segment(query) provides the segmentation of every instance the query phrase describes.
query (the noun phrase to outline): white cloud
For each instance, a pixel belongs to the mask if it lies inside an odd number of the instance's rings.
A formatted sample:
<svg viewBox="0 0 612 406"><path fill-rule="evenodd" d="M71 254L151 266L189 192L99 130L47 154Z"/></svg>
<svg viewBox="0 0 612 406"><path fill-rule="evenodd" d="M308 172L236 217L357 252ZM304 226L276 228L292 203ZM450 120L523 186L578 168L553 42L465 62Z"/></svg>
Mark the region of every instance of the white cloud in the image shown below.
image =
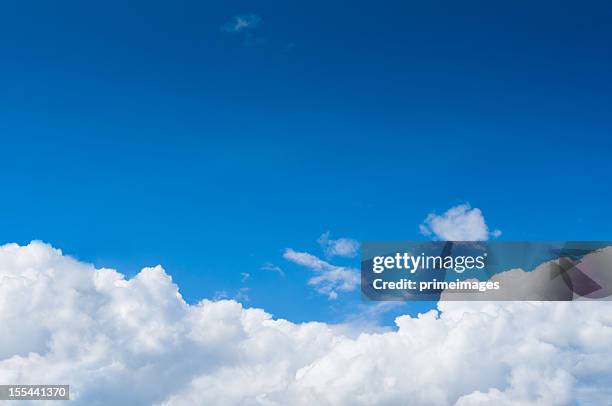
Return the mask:
<svg viewBox="0 0 612 406"><path fill-rule="evenodd" d="M349 238L330 239L330 235L329 230L320 236L317 241L320 244L324 251L325 255L329 258L336 256L343 257L355 257L359 249L359 244L356 240Z"/></svg>
<svg viewBox="0 0 612 406"><path fill-rule="evenodd" d="M230 296L227 291L223 290L219 290L221 291L215 291L213 295L213 299L216 300L230 299Z"/></svg>
<svg viewBox="0 0 612 406"><path fill-rule="evenodd" d="M274 272L279 274L279 275L284 277L285 275L283 269L273 263L267 262L260 268L262 270Z"/></svg>
<svg viewBox="0 0 612 406"><path fill-rule="evenodd" d="M243 287L238 290L234 298L236 300L242 302L249 302L250 298L249 294L250 288Z"/></svg>
<svg viewBox="0 0 612 406"><path fill-rule="evenodd" d="M501 235L501 231L497 229L490 232L480 209L471 207L468 202L451 208L441 215L434 213L429 214L420 226L420 230L423 235L430 236L440 240L455 241L481 241L488 240L490 236L496 238Z"/></svg>
<svg viewBox="0 0 612 406"><path fill-rule="evenodd" d="M354 269L333 265L311 254L304 252L297 252L289 248L284 251L283 257L288 260L315 271L315 276L311 277L308 283L316 288L317 292L327 295L329 299L337 299L339 291L351 291L356 289L360 281L360 277L358 271Z"/></svg>
<svg viewBox="0 0 612 406"><path fill-rule="evenodd" d="M352 338L342 335L336 327L322 323L296 323L274 319L262 309L246 309L233 300L187 304L162 267L145 268L130 280L112 269L97 269L66 256L45 244L35 242L23 247L11 243L0 248L0 383L70 383L74 405L183 405L204 404L227 405L370 405L526 405L608 404L612 398L612 302L447 302L417 318L402 316L396 319L397 331L376 334L364 333ZM325 265L308 255L299 255L300 261L326 269Z"/></svg>
<svg viewBox="0 0 612 406"><path fill-rule="evenodd" d="M261 18L255 14L247 14L243 15L237 15L233 17L231 21L228 22L222 26L222 30L228 32L234 33L252 29L256 28L261 22Z"/></svg>

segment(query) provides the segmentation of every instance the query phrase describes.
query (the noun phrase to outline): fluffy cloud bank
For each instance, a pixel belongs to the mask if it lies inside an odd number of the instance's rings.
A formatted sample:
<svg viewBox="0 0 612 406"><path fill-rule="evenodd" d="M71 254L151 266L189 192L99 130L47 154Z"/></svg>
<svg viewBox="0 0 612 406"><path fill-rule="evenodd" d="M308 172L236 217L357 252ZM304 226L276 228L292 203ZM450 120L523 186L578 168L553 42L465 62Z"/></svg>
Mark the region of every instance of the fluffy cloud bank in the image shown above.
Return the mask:
<svg viewBox="0 0 612 406"><path fill-rule="evenodd" d="M526 303L473 303L449 302L415 319L405 315L396 319L397 331L348 338L332 326L321 323L298 324L274 319L262 309L245 309L235 301L203 301L194 305L186 304L172 280L161 267L146 268L130 280L112 269L98 269L73 259L42 243L34 242L26 246L11 244L0 247L0 383L69 383L76 405L183 405L204 404L227 405L361 405L373 404L392 405L523 405L608 404L612 398L612 302Z"/></svg>
<svg viewBox="0 0 612 406"><path fill-rule="evenodd" d="M423 224L420 225L420 230L423 235L432 236L439 240L456 241L484 241L489 239L489 237L500 237L501 231L497 229L490 232L480 209L471 207L468 202L451 208L441 215L434 213L430 213L426 218Z"/></svg>

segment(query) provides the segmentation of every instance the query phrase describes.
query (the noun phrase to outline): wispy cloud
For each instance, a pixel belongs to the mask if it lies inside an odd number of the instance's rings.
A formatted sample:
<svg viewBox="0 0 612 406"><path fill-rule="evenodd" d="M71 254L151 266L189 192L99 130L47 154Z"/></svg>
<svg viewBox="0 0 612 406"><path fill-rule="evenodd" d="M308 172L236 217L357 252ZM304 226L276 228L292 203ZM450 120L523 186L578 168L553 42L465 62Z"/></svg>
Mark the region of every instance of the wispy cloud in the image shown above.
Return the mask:
<svg viewBox="0 0 612 406"><path fill-rule="evenodd" d="M335 240L330 238L330 233L331 232L327 231L320 236L317 241L321 246L324 251L325 255L329 258L336 256L345 257L355 257L359 249L359 244L356 240L349 238L340 238Z"/></svg>
<svg viewBox="0 0 612 406"><path fill-rule="evenodd" d="M233 17L230 21L221 26L221 30L225 32L234 33L242 32L247 30L251 30L259 26L262 20L258 15L254 14L246 14L244 15L237 15Z"/></svg>
<svg viewBox="0 0 612 406"><path fill-rule="evenodd" d="M270 262L267 262L259 269L267 271L275 272L284 277L285 275L283 269L276 265Z"/></svg>
<svg viewBox="0 0 612 406"><path fill-rule="evenodd" d="M250 300L249 294L248 294L250 289L245 287L239 289L234 297L235 300L241 302L249 302Z"/></svg>
<svg viewBox="0 0 612 406"><path fill-rule="evenodd" d="M306 267L315 272L315 275L309 279L308 283L313 286L319 293L327 295L330 300L337 299L339 291L350 291L355 290L360 281L358 271L355 269L333 265L307 252L298 252L288 247L284 252L283 257L288 260L302 266Z"/></svg>
<svg viewBox="0 0 612 406"><path fill-rule="evenodd" d="M244 272L240 274L241 276L241 281L242 283L246 283L250 277L250 274L245 272Z"/></svg>
<svg viewBox="0 0 612 406"><path fill-rule="evenodd" d="M490 232L483 215L480 209L471 207L469 203L465 203L451 208L441 215L434 213L429 214L420 226L420 232L426 236L431 236L439 240L458 241L484 241L489 239L489 237L497 238L501 235L501 231L497 229Z"/></svg>
<svg viewBox="0 0 612 406"><path fill-rule="evenodd" d="M221 291L215 291L213 295L213 300L217 301L218 300L228 299L229 297L228 293L224 290L219 290Z"/></svg>
<svg viewBox="0 0 612 406"><path fill-rule="evenodd" d="M383 332L390 331L389 326L384 326L381 322L382 317L392 311L399 311L399 309L407 307L405 302L393 301L381 301L379 302L368 302L360 303L352 307L352 311L346 315L344 324L347 328L347 333L352 335L366 332Z"/></svg>

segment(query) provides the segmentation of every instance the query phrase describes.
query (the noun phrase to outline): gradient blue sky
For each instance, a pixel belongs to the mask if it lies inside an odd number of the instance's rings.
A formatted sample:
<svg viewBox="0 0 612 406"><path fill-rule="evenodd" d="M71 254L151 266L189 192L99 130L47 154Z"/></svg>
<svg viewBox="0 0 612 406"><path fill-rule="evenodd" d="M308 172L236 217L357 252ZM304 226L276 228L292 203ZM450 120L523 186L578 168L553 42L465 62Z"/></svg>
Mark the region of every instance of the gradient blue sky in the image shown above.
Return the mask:
<svg viewBox="0 0 612 406"><path fill-rule="evenodd" d="M482 209L490 227L502 229L504 239L610 239L612 99L612 5L608 2L326 2L250 1L197 1L11 2L0 6L0 166L3 182L0 203L0 241L25 243L39 238L78 258L133 275L143 266L162 263L190 302L224 291L231 295L248 286L249 304L295 321L309 320L342 321L361 304L357 291L331 302L305 285L310 273L281 259L285 247L321 254L315 239L327 229L336 237L363 239L422 239L418 227L426 215L466 201ZM222 29L235 15L259 15L259 26L237 32ZM283 267L286 277L258 269L268 261ZM246 284L241 282L242 271L252 275ZM357 267L357 259L336 262Z"/></svg>

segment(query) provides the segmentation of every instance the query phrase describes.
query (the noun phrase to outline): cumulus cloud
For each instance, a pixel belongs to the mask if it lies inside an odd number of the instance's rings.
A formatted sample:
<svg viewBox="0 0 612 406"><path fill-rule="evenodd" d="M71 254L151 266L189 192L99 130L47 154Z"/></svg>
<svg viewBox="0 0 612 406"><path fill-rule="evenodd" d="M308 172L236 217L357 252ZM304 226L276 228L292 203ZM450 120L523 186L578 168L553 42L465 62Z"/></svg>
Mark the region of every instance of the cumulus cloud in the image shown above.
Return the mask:
<svg viewBox="0 0 612 406"><path fill-rule="evenodd" d="M343 257L355 257L359 249L359 244L355 239L347 238L331 239L329 230L320 236L317 241L323 249L326 256L329 258L336 256Z"/></svg>
<svg viewBox="0 0 612 406"><path fill-rule="evenodd" d="M438 309L415 317L403 316L396 319L397 330L381 333L364 333L350 339L332 325L311 322L298 324L273 318L262 309L246 309L233 300L186 303L169 275L160 267L145 268L130 280L113 269L98 269L69 257L43 243L34 242L26 246L11 244L0 247L0 381L4 384L45 383L49 384L70 383L74 405L183 405L204 404L227 405L372 405L526 405L608 404L612 396L612 302L447 302L438 304ZM299 260L325 269L326 265L306 255L298 255Z"/></svg>
<svg viewBox="0 0 612 406"><path fill-rule="evenodd" d="M423 235L430 236L440 240L455 241L483 241L488 240L490 236L496 238L501 235L501 231L497 229L490 232L480 209L471 207L468 202L451 208L441 215L434 213L429 214L420 226L420 230Z"/></svg>
<svg viewBox="0 0 612 406"><path fill-rule="evenodd" d="M308 283L316 288L319 293L327 295L329 299L337 299L339 291L352 291L356 289L360 281L359 272L355 269L333 265L313 255L306 252L297 252L289 248L284 251L283 258L310 269L314 271L315 275L309 279Z"/></svg>
<svg viewBox="0 0 612 406"><path fill-rule="evenodd" d="M243 15L237 15L232 18L232 20L223 25L221 29L226 32L235 33L253 29L257 27L261 23L261 19L258 15L254 14L247 14Z"/></svg>

